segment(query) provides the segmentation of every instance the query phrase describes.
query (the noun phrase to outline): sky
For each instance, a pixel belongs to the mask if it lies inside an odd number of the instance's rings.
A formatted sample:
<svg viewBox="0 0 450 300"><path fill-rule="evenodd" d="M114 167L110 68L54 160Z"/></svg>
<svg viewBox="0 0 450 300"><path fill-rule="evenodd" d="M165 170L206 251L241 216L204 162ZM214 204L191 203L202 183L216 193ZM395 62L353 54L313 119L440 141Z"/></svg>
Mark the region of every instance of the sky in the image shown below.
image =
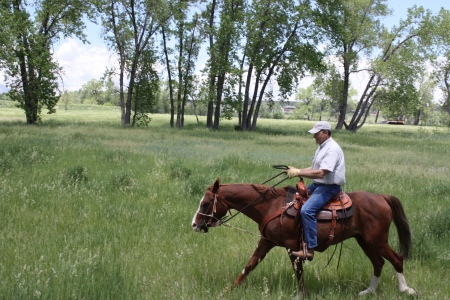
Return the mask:
<svg viewBox="0 0 450 300"><path fill-rule="evenodd" d="M63 82L61 88L65 90L72 91L80 89L82 85L93 79L100 79L107 68L112 66L116 60L114 54L108 50L100 35L100 27L93 24L89 24L87 30L88 39L91 44L83 44L79 39L66 39L61 41L56 45L54 50L55 57L63 69L64 75L62 76ZM393 15L386 18L384 22L387 28L397 24L400 19L405 19L407 12L407 8L415 5L430 9L433 13L437 13L442 7L450 10L450 0L388 0L387 4L393 11ZM4 78L0 75L0 93L2 86ZM360 88L353 79L352 84L358 90ZM302 83L302 85L310 85L307 78ZM199 61L205 60L205 57L200 57Z"/></svg>

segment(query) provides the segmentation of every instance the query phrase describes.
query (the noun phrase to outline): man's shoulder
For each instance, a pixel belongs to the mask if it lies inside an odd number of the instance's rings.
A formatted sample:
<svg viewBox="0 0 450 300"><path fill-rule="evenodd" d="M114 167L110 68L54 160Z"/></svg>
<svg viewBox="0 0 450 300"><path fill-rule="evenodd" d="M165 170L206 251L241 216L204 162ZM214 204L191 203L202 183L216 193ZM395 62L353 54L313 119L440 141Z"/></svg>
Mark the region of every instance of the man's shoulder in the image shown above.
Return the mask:
<svg viewBox="0 0 450 300"><path fill-rule="evenodd" d="M341 148L337 142L333 139L332 139L325 145L327 152L343 152Z"/></svg>
<svg viewBox="0 0 450 300"><path fill-rule="evenodd" d="M338 143L331 137L326 141L328 142L324 145L327 147L332 148L339 148L340 150L340 147Z"/></svg>

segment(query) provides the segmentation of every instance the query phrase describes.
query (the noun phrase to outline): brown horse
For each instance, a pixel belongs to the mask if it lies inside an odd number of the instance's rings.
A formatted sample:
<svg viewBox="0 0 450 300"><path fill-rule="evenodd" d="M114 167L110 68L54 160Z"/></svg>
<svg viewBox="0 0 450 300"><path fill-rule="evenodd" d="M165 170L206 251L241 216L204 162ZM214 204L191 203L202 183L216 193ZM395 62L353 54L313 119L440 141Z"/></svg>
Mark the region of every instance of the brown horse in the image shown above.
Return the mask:
<svg viewBox="0 0 450 300"><path fill-rule="evenodd" d="M352 217L338 221L335 231L335 236L331 244L336 244L350 238L354 237L373 264L374 273L369 287L358 294L362 295L375 292L384 263L385 258L394 266L397 273L398 287L401 292L406 292L412 295L416 294L415 290L407 286L403 272L403 261L408 257L411 246L411 235L405 213L400 202L395 196L376 194L363 191L347 193L353 202L354 212ZM286 204L287 188L271 188L267 186L255 184L220 184L218 178L215 183L209 187L206 193L201 200L200 205L193 218L192 227L196 232L207 232L209 227L214 227L220 225L220 220L232 209L240 211L258 224L268 215L274 213ZM281 215L267 223L254 253L242 272L234 282L236 286L240 285L248 275L259 263L273 247L278 246L284 247L288 252L299 250L299 232L293 218L283 218L281 223ZM400 254L393 251L388 243L389 226L392 220L396 226L400 244ZM330 231L330 222L317 222L318 244L326 244ZM292 255L289 255L300 285L303 286L303 266L301 261Z"/></svg>

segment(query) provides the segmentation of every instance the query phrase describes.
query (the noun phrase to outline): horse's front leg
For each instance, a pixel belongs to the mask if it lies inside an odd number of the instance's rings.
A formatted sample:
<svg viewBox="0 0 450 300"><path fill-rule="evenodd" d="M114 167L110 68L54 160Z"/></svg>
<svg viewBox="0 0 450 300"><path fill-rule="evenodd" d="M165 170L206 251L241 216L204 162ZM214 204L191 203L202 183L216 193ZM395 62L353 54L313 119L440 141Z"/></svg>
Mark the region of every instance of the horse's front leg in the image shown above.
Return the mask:
<svg viewBox="0 0 450 300"><path fill-rule="evenodd" d="M251 271L254 270L261 260L263 260L266 255L266 254L276 245L264 238L261 238L255 251L242 272L237 278L234 282L235 285L238 286L242 283Z"/></svg>

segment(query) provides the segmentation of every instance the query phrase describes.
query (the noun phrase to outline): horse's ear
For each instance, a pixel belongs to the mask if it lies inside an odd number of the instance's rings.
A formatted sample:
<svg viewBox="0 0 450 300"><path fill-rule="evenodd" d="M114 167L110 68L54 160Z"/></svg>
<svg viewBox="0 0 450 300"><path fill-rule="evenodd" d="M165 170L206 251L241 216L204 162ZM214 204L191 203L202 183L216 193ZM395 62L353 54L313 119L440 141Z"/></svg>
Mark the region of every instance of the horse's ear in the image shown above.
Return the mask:
<svg viewBox="0 0 450 300"><path fill-rule="evenodd" d="M218 191L220 184L220 178L218 177L215 182L213 186L212 192L214 193Z"/></svg>

